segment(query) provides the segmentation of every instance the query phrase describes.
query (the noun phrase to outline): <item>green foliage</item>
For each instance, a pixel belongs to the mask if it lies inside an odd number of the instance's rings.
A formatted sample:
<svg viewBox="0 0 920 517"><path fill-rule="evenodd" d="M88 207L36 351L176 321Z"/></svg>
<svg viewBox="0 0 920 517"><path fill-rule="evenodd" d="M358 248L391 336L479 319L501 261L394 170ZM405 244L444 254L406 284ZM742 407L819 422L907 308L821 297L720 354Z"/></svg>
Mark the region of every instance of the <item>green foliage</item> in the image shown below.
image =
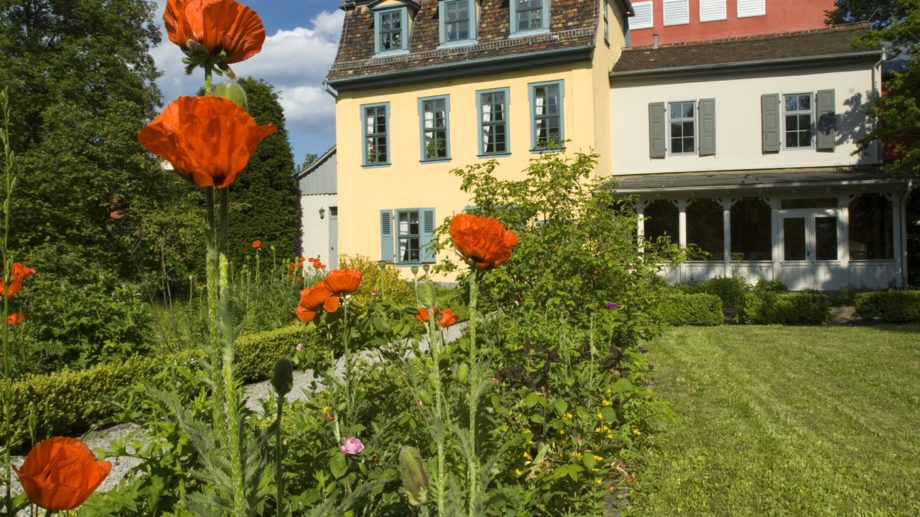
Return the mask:
<svg viewBox="0 0 920 517"><path fill-rule="evenodd" d="M895 72L892 78L886 80L884 85L888 94L871 100L867 112L870 117L878 117L883 123L871 128L858 142L859 148L854 154L867 152L878 139L893 152L900 156L883 164L883 170L895 176L908 177L917 177L920 172L920 36L920 0L898 0L896 12L904 17L886 27L869 32L854 41L852 45L886 45L888 60L904 54L910 58L902 74Z"/></svg>
<svg viewBox="0 0 920 517"><path fill-rule="evenodd" d="M742 275L737 275L732 277L717 277L701 282L692 282L675 286L676 289L688 294L694 294L703 293L718 296L721 300L724 307L728 309L734 309L740 306L743 302L745 294L749 293L752 289L750 285L746 283L745 279Z"/></svg>
<svg viewBox="0 0 920 517"><path fill-rule="evenodd" d="M673 326L693 325L704 326L717 326L722 324L724 320L722 309L722 301L718 296L704 293L696 294L676 294L663 296L658 306L663 322Z"/></svg>
<svg viewBox="0 0 920 517"><path fill-rule="evenodd" d="M737 316L739 322L747 324L823 324L829 322L831 315L830 304L827 296L819 293L800 292L794 293L767 293L747 293L744 298L744 303L739 309Z"/></svg>
<svg viewBox="0 0 920 517"><path fill-rule="evenodd" d="M788 288L781 280L767 280L761 277L754 286L753 290L758 293L769 292L788 292Z"/></svg>
<svg viewBox="0 0 920 517"><path fill-rule="evenodd" d="M866 320L878 319L885 322L920 322L920 291L889 291L887 292L878 292L860 293L855 295L855 306L857 315Z"/></svg>
<svg viewBox="0 0 920 517"><path fill-rule="evenodd" d="M835 0L835 10L825 12L827 17L825 24L830 25L836 25L860 22L871 22L874 30L891 24L896 20L904 17L906 13L903 5L899 5L899 0Z"/></svg>
<svg viewBox="0 0 920 517"><path fill-rule="evenodd" d="M365 256L359 255L354 256L343 255L339 256L339 269L353 269L362 272L362 281L357 292L353 295L356 302L360 304L368 304L373 299L380 300L381 284L381 272L377 262ZM397 305L409 307L415 305L415 295L410 283L400 277L403 268L397 268L392 264L388 264L385 269L384 276L384 299ZM375 290L378 295L372 295Z"/></svg>
<svg viewBox="0 0 920 517"><path fill-rule="evenodd" d="M239 337L236 341L236 354L235 373L237 377L245 381L255 381L272 377L275 361L281 357L291 358L295 355L298 343L304 348L318 350L322 347L322 341L319 334L314 326L296 325L290 325L281 329L250 334Z"/></svg>
<svg viewBox="0 0 920 517"><path fill-rule="evenodd" d="M864 285L857 287L850 285L837 291L829 297L831 305L834 307L851 307L855 306L856 295L860 293L872 292L874 290Z"/></svg>
<svg viewBox="0 0 920 517"><path fill-rule="evenodd" d="M249 77L237 80L246 91L250 114L259 125L274 124L278 131L264 139L246 167L231 186L230 241L230 260L241 260L252 251L251 242L261 240L265 249L273 245L282 256L294 254L299 232L300 222L296 181L292 175L294 160L288 139L279 93L270 84Z"/></svg>

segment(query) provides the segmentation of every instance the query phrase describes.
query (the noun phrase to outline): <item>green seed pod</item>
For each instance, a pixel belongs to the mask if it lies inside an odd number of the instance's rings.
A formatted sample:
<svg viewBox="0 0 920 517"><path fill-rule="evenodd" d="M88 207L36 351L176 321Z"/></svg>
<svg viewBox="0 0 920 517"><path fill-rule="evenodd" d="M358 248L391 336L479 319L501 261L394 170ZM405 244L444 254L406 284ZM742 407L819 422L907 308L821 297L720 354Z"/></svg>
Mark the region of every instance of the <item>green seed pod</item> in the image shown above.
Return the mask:
<svg viewBox="0 0 920 517"><path fill-rule="evenodd" d="M291 391L293 387L293 364L288 358L280 358L275 362L273 375L271 381L272 385L281 398Z"/></svg>
<svg viewBox="0 0 920 517"><path fill-rule="evenodd" d="M436 372L431 372L433 373L429 374L428 379L432 387L434 387L438 385L438 376Z"/></svg>
<svg viewBox="0 0 920 517"><path fill-rule="evenodd" d="M399 463L399 468L400 474L403 484L407 491L410 505L417 506L426 504L428 500L429 482L419 450L413 447L406 446L400 452Z"/></svg>
<svg viewBox="0 0 920 517"><path fill-rule="evenodd" d="M427 280L423 280L416 283L416 293L418 301L422 307L429 309L433 308L437 299L435 284Z"/></svg>
<svg viewBox="0 0 920 517"><path fill-rule="evenodd" d="M347 404L346 402L342 402L336 406L338 411L344 411L346 408L347 410Z"/></svg>
<svg viewBox="0 0 920 517"><path fill-rule="evenodd" d="M213 95L229 99L244 109L248 111L248 103L245 91L237 82L223 82L216 85L213 90Z"/></svg>
<svg viewBox="0 0 920 517"><path fill-rule="evenodd" d="M419 390L419 396L420 398L426 405L431 404L431 394L426 390L423 389Z"/></svg>
<svg viewBox="0 0 920 517"><path fill-rule="evenodd" d="M460 382L466 382L469 374L469 366L465 363L461 363L458 369L457 377Z"/></svg>

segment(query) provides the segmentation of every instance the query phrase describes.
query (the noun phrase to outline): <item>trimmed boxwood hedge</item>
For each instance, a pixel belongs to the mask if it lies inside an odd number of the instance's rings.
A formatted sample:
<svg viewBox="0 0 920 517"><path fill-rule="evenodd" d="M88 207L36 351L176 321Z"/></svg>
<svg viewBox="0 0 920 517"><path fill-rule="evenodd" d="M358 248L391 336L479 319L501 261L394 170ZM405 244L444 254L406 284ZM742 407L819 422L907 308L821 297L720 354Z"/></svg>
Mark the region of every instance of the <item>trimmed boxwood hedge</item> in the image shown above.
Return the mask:
<svg viewBox="0 0 920 517"><path fill-rule="evenodd" d="M888 292L872 292L855 294L855 311L858 316L866 320L878 319L885 322L920 322L920 291L892 291Z"/></svg>
<svg viewBox="0 0 920 517"><path fill-rule="evenodd" d="M818 293L797 292L793 293L781 293L767 292L765 293L753 293L745 295L743 305L738 312L737 316L740 323L751 324L821 324L829 322L831 317L830 303L826 295Z"/></svg>
<svg viewBox="0 0 920 517"><path fill-rule="evenodd" d="M11 407L13 443L28 444L29 401L34 401L42 434L60 436L86 431L94 424L114 414L115 408L106 400L116 400L138 381L151 378L162 369L164 361L176 360L187 362L190 351L176 356L158 357L134 357L120 364L111 363L77 371L66 370L46 375L30 375L14 383L12 387L14 403ZM320 343L314 326L298 325L271 331L245 335L237 339L236 370L239 377L246 382L262 380L272 376L274 362L280 357L292 357L297 345L301 343L306 347L316 347ZM5 432L0 428L0 439L5 443Z"/></svg>
<svg viewBox="0 0 920 517"><path fill-rule="evenodd" d="M722 301L719 296L702 293L697 294L670 294L664 297L659 304L658 308L663 322L675 326L691 325L702 326L714 326L721 325L724 321L722 309Z"/></svg>

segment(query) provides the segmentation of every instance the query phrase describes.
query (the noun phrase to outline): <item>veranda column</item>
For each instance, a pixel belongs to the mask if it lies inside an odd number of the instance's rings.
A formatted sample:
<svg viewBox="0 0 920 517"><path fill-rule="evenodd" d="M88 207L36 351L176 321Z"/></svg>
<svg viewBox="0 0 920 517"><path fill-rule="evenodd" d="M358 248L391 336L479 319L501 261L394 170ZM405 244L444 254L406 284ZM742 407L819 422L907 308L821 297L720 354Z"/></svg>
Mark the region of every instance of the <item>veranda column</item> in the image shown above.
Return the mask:
<svg viewBox="0 0 920 517"><path fill-rule="evenodd" d="M687 244L687 230L686 207L693 201L686 199L680 199L675 201L679 211L679 244L681 248L685 248ZM686 270L686 263L681 263L679 270L679 276L678 283L682 283L688 276Z"/></svg>
<svg viewBox="0 0 920 517"><path fill-rule="evenodd" d="M848 194L843 194L838 197L838 233L839 237L838 244L838 256L846 281L837 287L841 288L853 284L850 278L849 261L849 203L852 196Z"/></svg>
<svg viewBox="0 0 920 517"><path fill-rule="evenodd" d="M731 198L723 198L720 200L723 207L723 228L724 250L723 258L725 270L724 271L724 276L728 277L731 270L731 207L733 203ZM731 276L734 276L733 271Z"/></svg>
<svg viewBox="0 0 920 517"><path fill-rule="evenodd" d="M781 269L781 256L782 248L780 238L782 227L782 223L778 211L780 204L780 198L777 196L770 196L767 199L771 207L772 231L771 229L772 245L773 280L782 280Z"/></svg>
<svg viewBox="0 0 920 517"><path fill-rule="evenodd" d="M649 201L641 200L635 201L635 209L638 216L637 227L637 234L638 242L641 242L644 235L644 211ZM644 250L640 249L640 253Z"/></svg>
<svg viewBox="0 0 920 517"><path fill-rule="evenodd" d="M894 256L896 260L896 273L895 283L897 287L903 286L903 281L905 274L905 264L906 260L904 253L906 247L904 237L902 230L903 226L902 209L901 198L895 193L885 194L892 202L893 234L894 232L893 245Z"/></svg>

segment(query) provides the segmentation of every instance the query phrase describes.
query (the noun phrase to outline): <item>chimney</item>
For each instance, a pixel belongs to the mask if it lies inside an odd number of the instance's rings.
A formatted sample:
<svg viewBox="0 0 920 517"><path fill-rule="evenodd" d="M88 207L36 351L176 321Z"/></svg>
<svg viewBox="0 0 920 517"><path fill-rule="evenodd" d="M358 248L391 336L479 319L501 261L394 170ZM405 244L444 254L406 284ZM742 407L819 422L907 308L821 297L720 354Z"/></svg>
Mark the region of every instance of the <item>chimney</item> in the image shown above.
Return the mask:
<svg viewBox="0 0 920 517"><path fill-rule="evenodd" d="M653 34L654 38L653 49L658 49L658 34Z"/></svg>

